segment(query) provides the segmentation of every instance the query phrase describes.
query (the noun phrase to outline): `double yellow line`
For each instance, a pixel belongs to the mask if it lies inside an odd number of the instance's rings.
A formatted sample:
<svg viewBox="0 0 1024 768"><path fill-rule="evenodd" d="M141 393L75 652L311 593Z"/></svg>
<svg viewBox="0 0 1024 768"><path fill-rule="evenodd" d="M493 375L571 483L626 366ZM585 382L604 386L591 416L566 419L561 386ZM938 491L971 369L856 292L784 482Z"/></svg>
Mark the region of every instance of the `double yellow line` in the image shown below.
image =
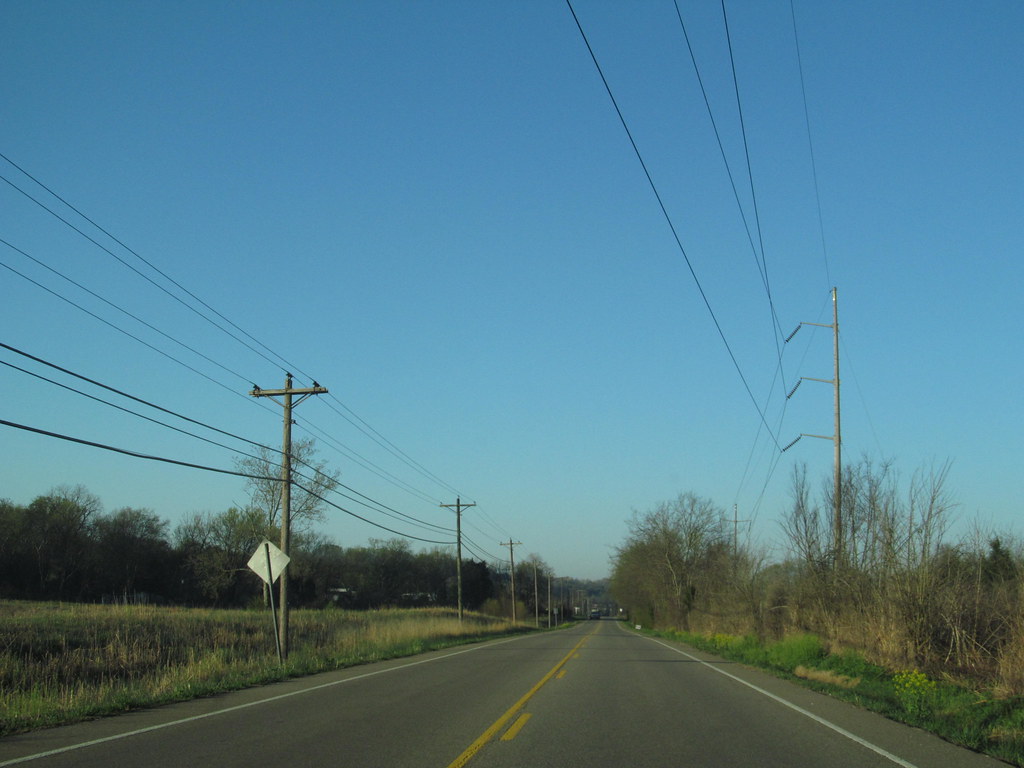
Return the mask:
<svg viewBox="0 0 1024 768"><path fill-rule="evenodd" d="M592 633L585 636L549 671L523 696L487 729L457 758L447 768L462 768L499 732L506 726L509 722L547 682L559 672L562 668L579 650ZM528 716L519 719L509 730L508 739L512 738L522 727L528 718Z"/></svg>

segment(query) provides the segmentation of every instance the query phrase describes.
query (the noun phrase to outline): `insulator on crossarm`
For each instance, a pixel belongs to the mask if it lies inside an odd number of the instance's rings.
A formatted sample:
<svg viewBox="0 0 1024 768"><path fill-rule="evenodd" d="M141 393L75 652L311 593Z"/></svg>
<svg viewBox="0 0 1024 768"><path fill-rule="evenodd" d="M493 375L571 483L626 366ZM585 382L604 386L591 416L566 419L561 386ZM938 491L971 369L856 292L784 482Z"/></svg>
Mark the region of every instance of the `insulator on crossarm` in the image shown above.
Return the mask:
<svg viewBox="0 0 1024 768"><path fill-rule="evenodd" d="M803 379L801 377L797 382L792 389L788 393L786 397L788 401L790 399L802 383Z"/></svg>
<svg viewBox="0 0 1024 768"><path fill-rule="evenodd" d="M788 343L797 333L801 328L803 324L799 324L795 329L784 341L784 343Z"/></svg>
<svg viewBox="0 0 1024 768"><path fill-rule="evenodd" d="M802 435L800 435L780 450L784 453L787 451L797 443L801 439Z"/></svg>

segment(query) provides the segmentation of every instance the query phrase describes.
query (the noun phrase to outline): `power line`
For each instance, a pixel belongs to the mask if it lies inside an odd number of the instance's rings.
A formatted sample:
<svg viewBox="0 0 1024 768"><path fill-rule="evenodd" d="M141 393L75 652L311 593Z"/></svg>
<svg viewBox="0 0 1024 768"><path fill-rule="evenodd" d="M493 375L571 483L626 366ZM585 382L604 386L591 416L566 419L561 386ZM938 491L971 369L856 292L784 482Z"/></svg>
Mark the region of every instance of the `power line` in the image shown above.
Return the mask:
<svg viewBox="0 0 1024 768"><path fill-rule="evenodd" d="M489 552L476 542L469 539L464 536L463 541L465 548L471 552L476 558L482 562L497 562L502 561L502 558Z"/></svg>
<svg viewBox="0 0 1024 768"><path fill-rule="evenodd" d="M277 450L264 444L226 431L142 399L14 348L0 342L2 347L67 374L168 414L273 453ZM0 364L129 414L180 433L259 461L263 461L264 457L253 454L249 454L227 445L150 417L44 376L1 360ZM297 457L292 457L295 461L311 469L319 475L327 477L323 472L313 465ZM389 508L365 495L358 494L384 508ZM338 483L355 494L359 492ZM409 520L416 520L409 515ZM428 523L423 525L435 527ZM390 510L399 514L396 510Z"/></svg>
<svg viewBox="0 0 1024 768"><path fill-rule="evenodd" d="M31 201L115 259L124 266L193 313L205 320L276 367L282 368L280 364L242 340L151 278L90 236L36 198L25 191L1 174L0 179ZM75 208L40 183L45 189L66 205L84 218L117 243L148 265L147 261L79 212Z"/></svg>
<svg viewBox="0 0 1024 768"><path fill-rule="evenodd" d="M97 299L171 341L227 372L248 383L249 378L227 367L210 357L153 325L57 270L35 257L0 237L0 243L6 246ZM25 279L31 281L39 287L43 286L4 264L9 269ZM63 298L77 308L88 311L73 302L51 291L60 298ZM133 336L134 340L140 340Z"/></svg>
<svg viewBox="0 0 1024 768"><path fill-rule="evenodd" d="M399 511L357 491L346 485L339 483L338 485L373 504L374 506L353 497L334 491L340 495L364 506L394 519L403 519L421 527L447 533L455 533L454 529L427 522L415 517Z"/></svg>
<svg viewBox="0 0 1024 768"><path fill-rule="evenodd" d="M752 403L777 447L778 441L755 398L721 326L685 249L679 235L628 126L590 43L572 6L571 0L566 0L567 4L604 86L657 201L664 218L669 227L708 312L736 370Z"/></svg>
<svg viewBox="0 0 1024 768"><path fill-rule="evenodd" d="M841 337L840 342L846 361L846 366L853 378L861 403L864 408L865 414L875 442L881 455L883 450L875 427L874 422L868 409L867 403L860 386L845 339L845 337Z"/></svg>
<svg viewBox="0 0 1024 768"><path fill-rule="evenodd" d="M97 320L133 340L214 384L236 395L244 397L238 391L155 346L86 308L22 273L5 263L0 262L0 266Z"/></svg>
<svg viewBox="0 0 1024 768"><path fill-rule="evenodd" d="M247 454L232 447L189 431L137 412L96 396L87 393L70 386L7 362L0 360L0 365L2 365L82 396L147 421L208 443L252 458L259 459L255 454ZM255 445L266 448L267 447L251 441L247 441ZM216 429L204 424L207 428Z"/></svg>
<svg viewBox="0 0 1024 768"><path fill-rule="evenodd" d="M328 406L365 435L396 457L427 478L432 480L445 489L459 495L459 491L410 457L338 399L331 394L328 399L333 400L359 422L358 424L354 421L335 409L328 402Z"/></svg>
<svg viewBox="0 0 1024 768"><path fill-rule="evenodd" d="M290 368L311 379L308 374L260 341L197 296L107 230L33 175L1 152L0 157L60 202L184 293L257 344ZM0 174L0 179L44 210L176 301L276 367L282 366L250 345L143 273L50 208L5 177ZM412 468L446 488L457 493L456 489L426 469L387 439L338 399L333 399L374 434L372 435L346 417L354 426ZM143 343L139 338L126 334ZM187 365L193 372L200 373ZM247 379L232 371L236 376ZM213 381L210 377L200 374Z"/></svg>
<svg viewBox="0 0 1024 768"><path fill-rule="evenodd" d="M403 537L423 542L445 545L454 545L455 541L450 541L432 540L410 535L393 529L383 525L376 523L324 498L310 489L306 488L300 484L292 482L294 485L315 498L349 515L378 528Z"/></svg>
<svg viewBox="0 0 1024 768"><path fill-rule="evenodd" d="M1 419L1 425L53 438L75 443L141 459L156 461L189 468L247 478L280 482L280 478L224 469L147 454L106 444L62 434ZM406 534L374 522L326 499L300 484L292 482L297 487L326 504L373 526L406 538L435 544L452 544L453 542L427 539Z"/></svg>
<svg viewBox="0 0 1024 768"><path fill-rule="evenodd" d="M474 540L470 538L463 531L463 542L470 544L475 548L474 553L479 556L479 552L483 552L486 557L480 557L483 559L500 560L501 558L490 553L484 547Z"/></svg>
<svg viewBox="0 0 1024 768"><path fill-rule="evenodd" d="M212 472L261 480L271 480L280 481L280 478L275 478L248 473L217 468L138 452L80 438L70 436L0 419L0 425L6 426L41 435L101 449L141 459L150 460Z"/></svg>
<svg viewBox="0 0 1024 768"><path fill-rule="evenodd" d="M487 513L485 509L480 508L478 511L478 515L485 521L491 525L493 529L508 536L508 532L503 528Z"/></svg>
<svg viewBox="0 0 1024 768"><path fill-rule="evenodd" d="M829 286L834 285L830 272L830 268L822 214L821 200L811 128L810 123L803 66L793 0L790 0L790 6L794 37L800 81L802 98L811 164L817 209L818 223L827 282Z"/></svg>
<svg viewBox="0 0 1024 768"><path fill-rule="evenodd" d="M19 355L88 383L165 413L229 437L254 445L265 447L256 442L189 417L118 389L58 365L2 342L0 342L0 347Z"/></svg>
<svg viewBox="0 0 1024 768"><path fill-rule="evenodd" d="M342 444L315 424L297 420L296 425L309 431L315 431L327 445L333 448L344 456L387 482L421 500L433 505L437 500L420 490L409 484L362 456L352 449Z"/></svg>
<svg viewBox="0 0 1024 768"><path fill-rule="evenodd" d="M287 366L289 362L201 299L157 267L145 258L41 181L1 152L0 157L83 219L145 264L151 269L196 301L255 342ZM18 188L5 178L0 177L31 200L39 205L101 248L105 249L82 232ZM195 312L209 322L222 330L225 330L200 313ZM277 365L274 361L264 358L272 364ZM112 254L110 254L127 266L123 261ZM145 278L158 287L154 281ZM138 274L142 275L132 268Z"/></svg>
<svg viewBox="0 0 1024 768"><path fill-rule="evenodd" d="M767 281L761 261L758 257L757 247L754 243L748 220L741 202L735 180L714 115L707 92L686 27L679 5L679 0L675 0L675 6L682 31L713 130L720 153L730 184L737 207L760 277L767 288Z"/></svg>
<svg viewBox="0 0 1024 768"><path fill-rule="evenodd" d="M740 95L733 48L726 9L725 0L721 0L721 5L737 108L743 144L755 221L755 227L758 234L758 242L760 250L760 262L762 276L775 324L777 354L781 357L781 349L778 344L779 333L780 329L774 306L770 285L765 254L762 230L757 202L756 190L753 179L748 140Z"/></svg>

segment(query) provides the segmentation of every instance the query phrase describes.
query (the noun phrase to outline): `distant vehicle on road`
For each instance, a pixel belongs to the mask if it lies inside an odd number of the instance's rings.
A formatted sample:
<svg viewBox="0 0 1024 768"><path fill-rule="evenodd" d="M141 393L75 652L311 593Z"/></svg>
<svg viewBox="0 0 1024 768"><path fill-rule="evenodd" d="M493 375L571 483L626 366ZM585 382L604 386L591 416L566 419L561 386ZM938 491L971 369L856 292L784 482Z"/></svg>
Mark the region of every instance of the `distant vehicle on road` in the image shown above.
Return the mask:
<svg viewBox="0 0 1024 768"><path fill-rule="evenodd" d="M589 616L590 619L601 619L601 614L598 609L591 609Z"/></svg>

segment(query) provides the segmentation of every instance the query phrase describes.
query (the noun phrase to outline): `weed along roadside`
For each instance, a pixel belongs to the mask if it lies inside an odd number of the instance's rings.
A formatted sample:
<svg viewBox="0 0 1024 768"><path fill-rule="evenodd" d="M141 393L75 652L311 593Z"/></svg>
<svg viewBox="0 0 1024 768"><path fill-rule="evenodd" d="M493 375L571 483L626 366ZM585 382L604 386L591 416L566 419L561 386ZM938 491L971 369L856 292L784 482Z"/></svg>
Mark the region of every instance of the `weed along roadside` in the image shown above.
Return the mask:
<svg viewBox="0 0 1024 768"><path fill-rule="evenodd" d="M795 635L774 643L762 643L756 637L649 630L636 626L636 630L649 635L680 642L729 660L756 667L904 723L929 731L953 743L1024 767L1024 701L1018 696L1001 698L988 691L968 688L950 681L935 679L916 669L888 670L870 663L862 655L850 650L832 654L817 636L810 634Z"/></svg>
<svg viewBox="0 0 1024 768"><path fill-rule="evenodd" d="M528 630L491 616L467 612L461 624L454 610L433 608L391 609L372 611L322 610L296 610L292 612L292 651L285 665L279 665L268 634L266 613L260 610L223 610L143 606L67 604L1 601L2 641L0 648L0 736L204 696L300 676L429 651Z"/></svg>

